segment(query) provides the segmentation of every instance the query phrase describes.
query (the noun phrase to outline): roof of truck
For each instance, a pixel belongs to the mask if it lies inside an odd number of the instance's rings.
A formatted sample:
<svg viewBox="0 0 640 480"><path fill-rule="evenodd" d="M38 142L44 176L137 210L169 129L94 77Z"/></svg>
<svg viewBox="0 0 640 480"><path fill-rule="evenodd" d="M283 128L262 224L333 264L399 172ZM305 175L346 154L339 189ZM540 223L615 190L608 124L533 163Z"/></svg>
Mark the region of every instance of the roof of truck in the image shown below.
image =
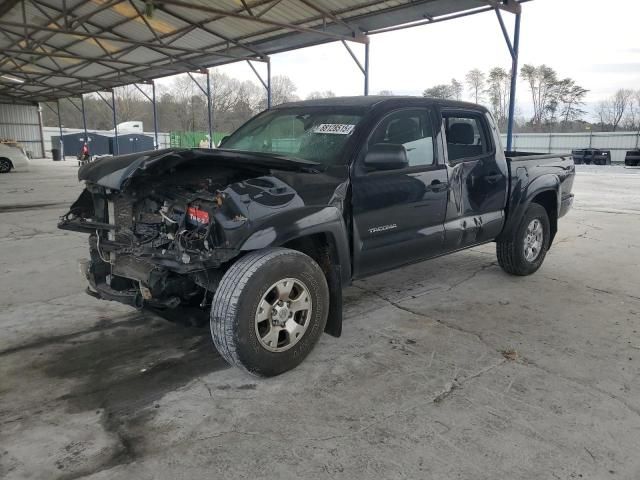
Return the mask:
<svg viewBox="0 0 640 480"><path fill-rule="evenodd" d="M371 108L382 103L388 102L401 103L409 103L413 100L420 104L436 103L443 106L483 109L485 108L477 104L466 102L418 96L390 96L372 95L370 96L354 96L334 97L292 102L281 104L273 108L306 107L335 107L358 107Z"/></svg>

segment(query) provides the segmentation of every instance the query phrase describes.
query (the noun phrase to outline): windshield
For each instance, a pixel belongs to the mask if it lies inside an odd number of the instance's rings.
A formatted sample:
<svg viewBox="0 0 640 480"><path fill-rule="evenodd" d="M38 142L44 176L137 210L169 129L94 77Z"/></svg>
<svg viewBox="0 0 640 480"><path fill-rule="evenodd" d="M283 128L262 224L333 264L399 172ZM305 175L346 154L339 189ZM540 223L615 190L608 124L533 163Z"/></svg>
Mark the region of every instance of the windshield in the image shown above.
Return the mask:
<svg viewBox="0 0 640 480"><path fill-rule="evenodd" d="M294 160L298 159L316 162L326 165L336 164L362 115L352 109L331 107L317 108L302 107L300 108L278 109L266 112L249 121L230 136L220 147L224 149L274 154Z"/></svg>

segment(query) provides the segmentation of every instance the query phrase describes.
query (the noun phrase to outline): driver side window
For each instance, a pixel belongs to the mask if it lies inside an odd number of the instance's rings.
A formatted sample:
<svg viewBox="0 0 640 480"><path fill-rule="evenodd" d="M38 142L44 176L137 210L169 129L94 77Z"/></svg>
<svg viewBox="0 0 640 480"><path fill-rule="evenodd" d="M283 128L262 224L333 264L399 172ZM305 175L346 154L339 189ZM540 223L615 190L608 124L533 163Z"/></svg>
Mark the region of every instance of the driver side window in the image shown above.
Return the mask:
<svg viewBox="0 0 640 480"><path fill-rule="evenodd" d="M370 138L368 146L379 144L388 144L403 145L406 150L409 167L430 165L434 164L433 131L430 114L427 110L401 110L387 116L377 127Z"/></svg>

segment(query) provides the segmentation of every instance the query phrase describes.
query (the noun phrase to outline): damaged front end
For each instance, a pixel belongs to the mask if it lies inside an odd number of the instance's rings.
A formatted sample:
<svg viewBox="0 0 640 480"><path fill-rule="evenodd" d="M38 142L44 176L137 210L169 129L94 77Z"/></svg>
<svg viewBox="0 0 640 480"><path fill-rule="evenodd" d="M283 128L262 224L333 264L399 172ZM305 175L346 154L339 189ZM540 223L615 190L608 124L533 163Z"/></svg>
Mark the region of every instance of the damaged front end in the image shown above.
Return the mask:
<svg viewBox="0 0 640 480"><path fill-rule="evenodd" d="M169 156L164 168L151 169L147 164L132 170L128 164L126 173L114 183L114 171L102 172L100 177L80 171L78 176L86 181L86 188L57 225L60 229L89 233L90 258L79 265L89 284L87 292L99 298L118 301L139 308L150 308L160 313L183 307L203 312L202 320L206 318L205 307L209 304L228 263L240 254L239 245L250 229L249 214L257 218L251 197L275 198L273 204L296 203L297 195L287 185L275 178L261 177L269 170L252 166L232 167L192 158L182 166L174 157L188 156L175 154Z"/></svg>

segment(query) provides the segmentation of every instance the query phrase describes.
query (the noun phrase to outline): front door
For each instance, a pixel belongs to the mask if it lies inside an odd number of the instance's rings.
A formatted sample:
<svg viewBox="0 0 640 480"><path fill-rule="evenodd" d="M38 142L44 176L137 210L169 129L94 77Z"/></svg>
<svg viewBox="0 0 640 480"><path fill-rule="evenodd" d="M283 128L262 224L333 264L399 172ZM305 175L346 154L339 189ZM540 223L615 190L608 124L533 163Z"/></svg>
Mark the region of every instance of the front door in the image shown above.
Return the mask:
<svg viewBox="0 0 640 480"><path fill-rule="evenodd" d="M403 145L407 153L408 167L397 170L367 171L361 164L352 175L352 199L354 226L354 276L361 277L440 254L442 250L444 231L443 226L447 200L447 171L445 165L437 161L434 137L434 116L430 108L413 108L394 111L387 115L379 122L367 142L367 147L382 143Z"/></svg>

